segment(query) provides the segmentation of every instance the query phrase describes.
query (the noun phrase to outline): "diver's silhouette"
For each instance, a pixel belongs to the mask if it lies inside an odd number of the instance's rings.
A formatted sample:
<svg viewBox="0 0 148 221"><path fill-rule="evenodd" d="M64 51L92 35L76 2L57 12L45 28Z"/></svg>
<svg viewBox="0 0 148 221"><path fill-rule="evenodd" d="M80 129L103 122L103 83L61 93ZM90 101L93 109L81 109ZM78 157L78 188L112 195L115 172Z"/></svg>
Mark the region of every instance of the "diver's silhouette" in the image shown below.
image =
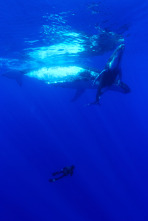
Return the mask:
<svg viewBox="0 0 148 221"><path fill-rule="evenodd" d="M69 167L65 167L63 168L59 171L52 173L52 176L56 176L57 177L49 179L49 182L55 182L55 181L60 179L64 177L69 175L72 176L73 175L73 171L75 167L74 165L73 165ZM61 173L61 176L57 176L58 175L60 175Z"/></svg>

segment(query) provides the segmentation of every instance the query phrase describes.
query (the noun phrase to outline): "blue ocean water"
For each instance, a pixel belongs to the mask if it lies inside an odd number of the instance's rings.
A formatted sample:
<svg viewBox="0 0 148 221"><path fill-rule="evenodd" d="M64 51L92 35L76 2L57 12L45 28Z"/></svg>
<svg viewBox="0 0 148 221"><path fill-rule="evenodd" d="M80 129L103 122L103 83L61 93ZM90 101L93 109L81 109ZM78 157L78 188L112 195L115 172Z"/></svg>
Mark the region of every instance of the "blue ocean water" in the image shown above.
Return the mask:
<svg viewBox="0 0 148 221"><path fill-rule="evenodd" d="M106 0L102 1L82 0L56 0L52 1L46 0L31 1L11 0L0 0L0 7L0 129L0 221L7 221L55 221L59 220L70 221L148 221L148 215L148 181L147 176L148 172L148 118L147 60L148 43L147 45L148 7L148 0ZM96 90L87 90L76 102L70 102L76 91L70 88L52 87L44 82L37 79L32 79L25 76L20 86L17 76L12 76L15 71L20 77L20 71L27 72L38 70L44 67L79 66L102 70L116 47L124 38L125 48L122 64L123 80L131 87L131 93L125 94L113 91L107 91L101 98L101 104L87 107L86 104L95 100ZM52 173L72 164L75 165L74 174L52 183L48 182L51 177ZM2 75L10 70L13 74L7 78ZM103 36L97 46L95 41L98 36Z"/></svg>

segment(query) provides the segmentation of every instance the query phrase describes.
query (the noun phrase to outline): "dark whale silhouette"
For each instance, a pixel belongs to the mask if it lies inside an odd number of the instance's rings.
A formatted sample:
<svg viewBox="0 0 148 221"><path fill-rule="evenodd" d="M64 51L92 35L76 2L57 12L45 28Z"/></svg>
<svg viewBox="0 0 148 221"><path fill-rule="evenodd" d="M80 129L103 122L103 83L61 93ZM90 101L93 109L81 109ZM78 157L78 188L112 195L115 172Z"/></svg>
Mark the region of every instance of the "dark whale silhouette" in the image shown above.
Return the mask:
<svg viewBox="0 0 148 221"><path fill-rule="evenodd" d="M109 59L105 67L101 73L99 73L94 82L95 87L97 83L97 85L98 85L96 97L96 101L91 104L98 104L99 102L100 97L103 93L105 88L112 90L116 90L121 92L124 93L129 93L130 91L130 89L128 85L122 82L122 77L121 62L125 45L123 44L117 47L117 48Z"/></svg>

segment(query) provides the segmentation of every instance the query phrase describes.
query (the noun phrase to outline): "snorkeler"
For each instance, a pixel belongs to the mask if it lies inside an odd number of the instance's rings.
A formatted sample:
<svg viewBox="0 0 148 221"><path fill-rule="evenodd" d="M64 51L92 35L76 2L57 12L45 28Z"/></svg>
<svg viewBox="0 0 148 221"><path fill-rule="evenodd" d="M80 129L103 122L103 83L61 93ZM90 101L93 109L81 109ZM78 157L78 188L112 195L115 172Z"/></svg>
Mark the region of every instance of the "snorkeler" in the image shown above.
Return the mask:
<svg viewBox="0 0 148 221"><path fill-rule="evenodd" d="M52 176L56 176L55 178L49 179L49 182L55 182L55 181L60 179L64 177L69 175L72 176L73 175L73 171L75 167L74 165L73 165L69 167L65 167L59 171L53 173ZM56 175L58 175L61 174L61 176L58 176Z"/></svg>

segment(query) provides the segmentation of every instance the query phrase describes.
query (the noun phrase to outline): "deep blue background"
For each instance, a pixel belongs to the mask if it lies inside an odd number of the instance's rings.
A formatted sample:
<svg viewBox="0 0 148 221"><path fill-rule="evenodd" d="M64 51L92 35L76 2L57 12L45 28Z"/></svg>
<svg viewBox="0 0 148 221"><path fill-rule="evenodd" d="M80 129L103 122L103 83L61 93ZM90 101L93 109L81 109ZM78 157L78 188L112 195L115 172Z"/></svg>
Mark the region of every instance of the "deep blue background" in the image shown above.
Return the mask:
<svg viewBox="0 0 148 221"><path fill-rule="evenodd" d="M95 91L88 91L75 103L69 102L75 91L69 89L51 88L42 83L25 79L22 87L19 87L15 81L1 77L0 82L0 220L5 221L42 221L50 220L55 221L59 220L72 221L93 221L97 220L104 221L148 221L148 178L148 115L148 85L147 57L148 45L147 41L148 31L148 1L129 0L127 1L107 0L100 3L107 14L108 24L112 31L116 31L121 26L126 24L129 28L123 32L126 47L122 63L123 79L131 88L131 93L126 95L115 92L108 92L102 96L101 106L93 106L88 108L83 105L95 98ZM91 14L87 7L92 1L78 0L54 0L54 3L46 0L28 1L14 0L0 0L0 58L23 56L23 50L26 46L25 39L40 39L40 29L44 22L43 16L47 13L57 13L70 10L76 12L75 20L71 18L70 25L76 30L92 34L92 25L94 21L102 19L103 14ZM53 172L67 165L75 164L74 176L62 179L55 183L49 183L48 180ZM89 62L94 66L98 68L97 57L92 57ZM104 66L109 54L102 58Z"/></svg>

